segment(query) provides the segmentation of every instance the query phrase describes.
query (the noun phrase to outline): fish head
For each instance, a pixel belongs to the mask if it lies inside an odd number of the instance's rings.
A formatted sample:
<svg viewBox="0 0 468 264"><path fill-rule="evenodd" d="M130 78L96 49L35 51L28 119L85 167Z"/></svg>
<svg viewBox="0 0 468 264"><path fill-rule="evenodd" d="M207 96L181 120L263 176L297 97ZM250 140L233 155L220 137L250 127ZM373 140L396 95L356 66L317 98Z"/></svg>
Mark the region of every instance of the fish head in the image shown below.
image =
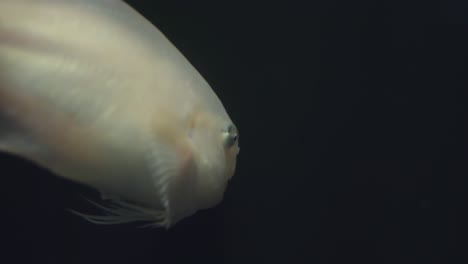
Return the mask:
<svg viewBox="0 0 468 264"><path fill-rule="evenodd" d="M212 207L218 204L222 199L225 190L229 181L233 176L235 172L237 157L239 150L239 136L237 128L228 116L220 118L215 114L202 115L195 119L189 134L189 137L192 145L196 170L195 196L197 200L197 208L202 209Z"/></svg>

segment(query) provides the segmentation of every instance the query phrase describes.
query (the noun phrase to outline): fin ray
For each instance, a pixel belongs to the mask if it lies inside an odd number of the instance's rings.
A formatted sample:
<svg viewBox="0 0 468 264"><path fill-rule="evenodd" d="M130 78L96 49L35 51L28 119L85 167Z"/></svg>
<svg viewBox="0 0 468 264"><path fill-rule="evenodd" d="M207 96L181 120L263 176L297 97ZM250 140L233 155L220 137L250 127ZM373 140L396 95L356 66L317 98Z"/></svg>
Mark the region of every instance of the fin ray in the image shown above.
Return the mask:
<svg viewBox="0 0 468 264"><path fill-rule="evenodd" d="M122 200L114 199L101 203L88 199L84 197L85 200L94 206L106 213L105 215L95 215L79 212L75 210L69 209L69 211L81 217L90 222L95 224L108 225L129 223L136 222L149 222L144 226L161 226L168 227L167 214L164 210L159 210L151 209L138 205L127 202Z"/></svg>

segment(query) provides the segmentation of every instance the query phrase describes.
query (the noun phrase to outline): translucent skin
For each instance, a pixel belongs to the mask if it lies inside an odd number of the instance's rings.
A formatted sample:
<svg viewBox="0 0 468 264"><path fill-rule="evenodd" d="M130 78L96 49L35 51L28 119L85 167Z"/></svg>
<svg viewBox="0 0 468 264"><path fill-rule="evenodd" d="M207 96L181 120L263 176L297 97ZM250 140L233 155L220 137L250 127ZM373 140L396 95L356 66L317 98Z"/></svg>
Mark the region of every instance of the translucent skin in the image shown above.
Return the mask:
<svg viewBox="0 0 468 264"><path fill-rule="evenodd" d="M226 146L227 128L232 122L220 101L209 85L187 60L163 35L158 29L121 0L1 0L0 5L0 150L18 155L33 161L60 176L95 188L145 212L138 219L169 226L200 209L214 206L220 202L228 181L234 175L238 144Z"/></svg>

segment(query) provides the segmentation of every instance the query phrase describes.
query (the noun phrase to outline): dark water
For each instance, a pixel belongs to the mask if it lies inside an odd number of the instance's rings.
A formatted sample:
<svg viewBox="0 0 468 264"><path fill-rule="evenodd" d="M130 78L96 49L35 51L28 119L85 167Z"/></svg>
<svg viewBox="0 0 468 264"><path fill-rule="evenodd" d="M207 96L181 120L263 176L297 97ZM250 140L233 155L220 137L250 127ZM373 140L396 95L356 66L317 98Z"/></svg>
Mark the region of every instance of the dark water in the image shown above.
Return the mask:
<svg viewBox="0 0 468 264"><path fill-rule="evenodd" d="M3 263L362 263L468 263L467 244L467 92L468 4L462 1L426 2L419 4L413 1L299 1L207 2L167 1L128 1L155 24L186 56L210 83L221 98L241 133L241 151L237 173L228 190L223 204L187 219L168 231L139 229L132 225L105 227L92 225L66 212L64 208L83 204L76 195L80 188L24 161L7 155L0 156L3 179L1 232Z"/></svg>

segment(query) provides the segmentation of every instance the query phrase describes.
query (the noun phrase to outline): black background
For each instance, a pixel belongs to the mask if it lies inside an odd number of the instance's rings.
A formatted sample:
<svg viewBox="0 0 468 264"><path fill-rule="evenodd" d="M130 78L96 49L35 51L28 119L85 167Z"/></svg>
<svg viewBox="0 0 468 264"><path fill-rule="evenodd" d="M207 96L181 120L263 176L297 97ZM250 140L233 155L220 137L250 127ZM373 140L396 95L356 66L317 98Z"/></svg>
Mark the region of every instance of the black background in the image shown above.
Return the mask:
<svg viewBox="0 0 468 264"><path fill-rule="evenodd" d="M201 212L183 221L168 231L157 229L141 229L134 225L98 226L86 222L66 212L65 208L86 206L77 195L82 188L55 176L29 162L4 154L0 156L2 216L1 222L2 263L354 263L468 263L467 244L467 141L466 124L468 24L467 1L420 2L408 1L249 1L213 1L127 1L159 28L205 77L222 100L240 131L241 148L236 175L231 183L221 206Z"/></svg>

